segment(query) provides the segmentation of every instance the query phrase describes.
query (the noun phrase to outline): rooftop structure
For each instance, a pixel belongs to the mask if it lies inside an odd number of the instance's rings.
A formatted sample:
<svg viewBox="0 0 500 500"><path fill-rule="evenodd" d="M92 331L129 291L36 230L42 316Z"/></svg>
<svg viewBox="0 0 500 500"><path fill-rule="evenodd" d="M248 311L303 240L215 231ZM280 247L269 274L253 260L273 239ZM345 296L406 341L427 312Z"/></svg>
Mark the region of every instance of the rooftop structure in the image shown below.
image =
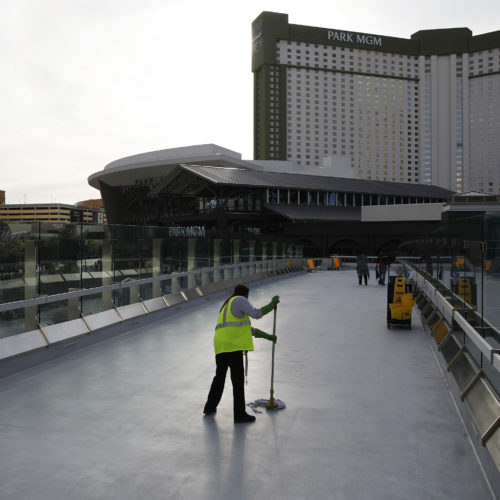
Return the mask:
<svg viewBox="0 0 500 500"><path fill-rule="evenodd" d="M441 207L453 193L449 190L434 186L328 176L324 169L297 170L293 162L270 162L242 160L239 154L212 144L145 153L117 160L89 177L89 184L100 190L110 223L163 226L202 226L206 229L222 232L248 232L290 234L309 241L307 254L324 255L341 251L337 244L350 239L350 249L364 247L374 254L390 241L392 245L406 234L419 232L418 222L428 224L439 220ZM413 213L407 220L399 219L400 226L393 224L396 211L392 210L377 218L367 216L363 223L363 212L380 205L408 206ZM420 210L422 204L436 204L435 213L429 219L425 210ZM353 235L362 239L352 244ZM341 227L334 224L350 222Z"/></svg>

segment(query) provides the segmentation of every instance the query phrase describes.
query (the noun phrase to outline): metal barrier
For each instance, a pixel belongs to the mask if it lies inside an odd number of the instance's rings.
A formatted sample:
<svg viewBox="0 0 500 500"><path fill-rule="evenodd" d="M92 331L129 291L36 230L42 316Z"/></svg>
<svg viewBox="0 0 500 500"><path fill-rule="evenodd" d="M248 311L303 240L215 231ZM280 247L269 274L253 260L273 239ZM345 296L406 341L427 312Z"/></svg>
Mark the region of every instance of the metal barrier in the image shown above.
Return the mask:
<svg viewBox="0 0 500 500"><path fill-rule="evenodd" d="M42 296L14 302L0 304L0 312L20 310L31 308L38 309L48 304L66 303L66 309L75 308L79 311L78 316L68 320L45 325L38 320L36 328L0 338L0 377L64 354L68 352L68 348L83 347L123 332L142 322L150 322L177 311L198 299L209 297L233 288L236 284L289 276L299 272L305 272L300 260L281 259L272 261L258 262L248 262L189 271L144 279L124 281L95 288L78 290L50 296ZM96 295L99 301L105 301L110 307L85 316L73 301ZM138 288L139 292L135 296L134 300L124 305L118 305L109 294ZM140 287L158 284L158 295L147 299L141 298ZM168 288L161 285L168 281L170 282ZM163 289L168 289L169 293L162 293ZM36 318L41 316L35 313Z"/></svg>
<svg viewBox="0 0 500 500"><path fill-rule="evenodd" d="M468 411L464 411L463 405L457 405L460 411L483 464L489 477L498 477L500 466L500 399L497 391L500 383L500 350L495 339L500 333L493 325L487 323L484 318L478 316L477 312L451 290L443 287L441 283L422 272L418 267L406 261L405 265L412 269L411 276L414 286L414 293L422 324L424 328L434 339L441 357L436 359L442 364L445 377L450 378L450 387L458 403L463 401ZM478 328L479 320L482 326Z"/></svg>

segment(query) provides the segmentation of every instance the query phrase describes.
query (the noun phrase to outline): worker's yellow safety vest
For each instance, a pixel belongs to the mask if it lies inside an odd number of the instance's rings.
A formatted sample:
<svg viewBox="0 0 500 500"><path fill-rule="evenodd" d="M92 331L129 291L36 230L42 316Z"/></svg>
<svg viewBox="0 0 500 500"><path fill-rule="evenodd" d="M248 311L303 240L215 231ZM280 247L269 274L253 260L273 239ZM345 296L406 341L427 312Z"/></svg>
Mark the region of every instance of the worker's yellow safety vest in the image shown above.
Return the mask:
<svg viewBox="0 0 500 500"><path fill-rule="evenodd" d="M215 328L214 342L215 354L238 351L249 351L254 350L251 328L250 318L247 314L242 318L238 318L232 315L231 310L231 305L236 297L232 297L228 302L220 311L217 324Z"/></svg>

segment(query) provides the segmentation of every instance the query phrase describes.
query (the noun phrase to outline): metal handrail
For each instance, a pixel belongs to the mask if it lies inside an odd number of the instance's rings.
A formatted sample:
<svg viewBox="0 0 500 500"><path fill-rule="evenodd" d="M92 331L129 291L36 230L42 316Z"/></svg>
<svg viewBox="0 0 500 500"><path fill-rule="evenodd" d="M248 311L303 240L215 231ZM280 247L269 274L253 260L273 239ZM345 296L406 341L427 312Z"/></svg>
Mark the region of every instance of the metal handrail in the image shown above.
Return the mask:
<svg viewBox="0 0 500 500"><path fill-rule="evenodd" d="M19 309L27 307L37 306L69 299L98 294L105 291L120 290L138 286L148 285L152 283L181 278L195 275L199 275L204 272L208 272L241 269L261 263L266 263L272 265L283 265L288 259L279 259L277 260L253 261L234 264L226 264L218 266L204 268L187 271L170 273L170 274L140 279L125 281L102 286L77 290L53 295L45 295L27 299L12 302L8 302L0 304L0 312Z"/></svg>
<svg viewBox="0 0 500 500"><path fill-rule="evenodd" d="M422 275L419 268L406 261L401 258L401 262L410 267L419 274L416 280L421 289L425 289L427 296L435 306L441 306L450 316L449 321L452 325L454 320L458 324L463 332L476 347L499 372L500 370L500 357L497 349L487 342L475 328L469 323L464 315L460 311L465 309L469 312L476 314L473 308L464 303L464 307L457 308L441 293L437 289L426 277ZM500 331L494 326L489 323L486 319L482 318L487 327L500 335ZM450 290L450 297L458 298L454 293Z"/></svg>

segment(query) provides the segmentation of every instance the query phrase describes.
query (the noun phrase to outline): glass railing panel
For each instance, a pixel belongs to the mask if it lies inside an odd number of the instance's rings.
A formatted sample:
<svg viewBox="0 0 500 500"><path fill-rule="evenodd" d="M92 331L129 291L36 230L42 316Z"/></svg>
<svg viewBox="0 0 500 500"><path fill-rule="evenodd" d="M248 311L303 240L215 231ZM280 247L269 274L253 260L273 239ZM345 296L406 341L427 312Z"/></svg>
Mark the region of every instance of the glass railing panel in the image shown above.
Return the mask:
<svg viewBox="0 0 500 500"><path fill-rule="evenodd" d="M188 276L183 275L183 276L176 277L172 278L172 293L177 293L181 291L187 290L189 288L188 283Z"/></svg>
<svg viewBox="0 0 500 500"><path fill-rule="evenodd" d="M213 266L213 251L210 239L206 238L197 238L193 239L191 245L194 245L194 252L195 257L193 258L192 267L189 268L200 269L205 268Z"/></svg>
<svg viewBox="0 0 500 500"><path fill-rule="evenodd" d="M36 239L38 231L37 230L38 225L35 225L36 232L34 237L32 234L32 224L14 224L0 223L0 303L25 299L25 241L28 239L32 241Z"/></svg>
<svg viewBox="0 0 500 500"><path fill-rule="evenodd" d="M142 259L141 250L142 228L139 226L118 226L114 227L113 252L114 274L114 282L119 282L140 279L141 257Z"/></svg>
<svg viewBox="0 0 500 500"><path fill-rule="evenodd" d="M152 236L152 231L148 231L147 228L142 228L142 231L140 243L140 258L138 264L138 271L141 279L153 277L153 249L154 245Z"/></svg>
<svg viewBox="0 0 500 500"><path fill-rule="evenodd" d="M237 277L236 274L235 269L233 268L225 268L223 271L224 280L230 280Z"/></svg>
<svg viewBox="0 0 500 500"><path fill-rule="evenodd" d="M36 329L36 324L27 325L25 319L26 310L22 308L0 312L0 339L3 338L19 334L28 331Z"/></svg>
<svg viewBox="0 0 500 500"><path fill-rule="evenodd" d="M214 270L210 268L206 268L201 271L201 285L207 285L213 283L214 283L214 274L215 276Z"/></svg>
<svg viewBox="0 0 500 500"><path fill-rule="evenodd" d="M114 307L113 296L113 290L106 290L95 294L87 295L83 296L81 302L81 311L83 316L87 316L111 309Z"/></svg>
<svg viewBox="0 0 500 500"><path fill-rule="evenodd" d="M500 374L489 362L483 364L483 371L487 379L493 387L498 395L500 392Z"/></svg>
<svg viewBox="0 0 500 500"><path fill-rule="evenodd" d="M14 273L6 272L0 280L0 303L11 302L25 299L25 289L24 268L24 264L19 270Z"/></svg>
<svg viewBox="0 0 500 500"><path fill-rule="evenodd" d="M483 364L482 354L472 341L471 341L467 335L461 335L461 341L464 343L467 350L478 366L481 367Z"/></svg>
<svg viewBox="0 0 500 500"><path fill-rule="evenodd" d="M131 287L126 287L116 290L114 290L113 295L113 299L115 307L119 307L126 306L140 301L139 292L140 286L129 286Z"/></svg>
<svg viewBox="0 0 500 500"><path fill-rule="evenodd" d="M162 295L167 295L173 293L174 287L176 287L176 284L172 282L172 278L168 278L168 279L161 280L160 286L161 294ZM178 291L180 290L175 290Z"/></svg>
<svg viewBox="0 0 500 500"><path fill-rule="evenodd" d="M146 283L148 284L141 285L140 288L140 295L142 300L145 301L154 298L153 291L153 283ZM161 295L156 295L159 296Z"/></svg>
<svg viewBox="0 0 500 500"><path fill-rule="evenodd" d="M61 323L79 318L80 316L80 297L69 299L38 305L39 322L41 327L49 326L55 324Z"/></svg>
<svg viewBox="0 0 500 500"><path fill-rule="evenodd" d="M164 244L162 250L162 271L164 274L179 273L187 270L188 265L188 243L187 239L181 236L172 236L167 239Z"/></svg>
<svg viewBox="0 0 500 500"><path fill-rule="evenodd" d="M111 237L110 233L111 227L99 224L85 226L85 225L80 226L81 250L82 288L86 289L111 284L112 282L112 267L111 260L112 256L111 247Z"/></svg>
<svg viewBox="0 0 500 500"><path fill-rule="evenodd" d="M93 225L89 226L84 226L82 233L83 247L82 266L88 274L84 276L82 283L85 288L91 288L99 286L113 285L114 279L113 247L114 243L114 226L98 225Z"/></svg>
<svg viewBox="0 0 500 500"><path fill-rule="evenodd" d="M52 295L66 292L81 289L82 272L81 263L81 241L77 232L78 226L69 224L41 223L39 238L37 242L38 278L38 295Z"/></svg>
<svg viewBox="0 0 500 500"><path fill-rule="evenodd" d="M401 251L410 256L421 255L417 267L433 285L439 284L438 288L452 305L486 341L492 349L500 349L500 279L500 214L494 213L479 216L465 217L444 223L432 234L415 240L401 246ZM467 352L484 371L485 375L498 392L500 388L499 375L488 356L482 354L468 336L456 325L455 333L465 345ZM435 270L430 273L429 262Z"/></svg>
<svg viewBox="0 0 500 500"><path fill-rule="evenodd" d="M23 276L24 284L24 299L29 299L37 297L39 290L39 268L40 270L39 260L38 241L40 237L40 223L31 224L31 231L24 237L24 272ZM36 306L29 306L24 309L24 327L25 331L31 331L38 328L38 322L36 316Z"/></svg>
<svg viewBox="0 0 500 500"><path fill-rule="evenodd" d="M1 223L0 258L0 302L11 302L35 297L38 293L38 273L39 269L38 260L38 249L39 227L38 223L29 224Z"/></svg>
<svg viewBox="0 0 500 500"><path fill-rule="evenodd" d="M85 291L120 283L121 289L101 290L91 295L82 294L76 299L65 299L55 303L40 303L0 313L0 335L9 335L36 329L39 321L46 325L76 317L82 312L84 316L122 306L226 279L241 278L263 270L283 268L275 261L287 255L296 255L302 246L280 240L275 236L244 233L224 234L205 232L203 228L118 226L98 224L70 224L36 223L32 224L0 224L0 303L51 296L80 290ZM142 280L160 277L174 273L166 279L145 284ZM243 263L242 267L229 268L235 263ZM174 276L189 271L187 276ZM222 266L219 270L213 266Z"/></svg>
<svg viewBox="0 0 500 500"><path fill-rule="evenodd" d="M485 252L484 256L483 275L483 295L484 299L483 308L485 320L500 332L500 234L500 214L486 214L484 220L484 248Z"/></svg>

